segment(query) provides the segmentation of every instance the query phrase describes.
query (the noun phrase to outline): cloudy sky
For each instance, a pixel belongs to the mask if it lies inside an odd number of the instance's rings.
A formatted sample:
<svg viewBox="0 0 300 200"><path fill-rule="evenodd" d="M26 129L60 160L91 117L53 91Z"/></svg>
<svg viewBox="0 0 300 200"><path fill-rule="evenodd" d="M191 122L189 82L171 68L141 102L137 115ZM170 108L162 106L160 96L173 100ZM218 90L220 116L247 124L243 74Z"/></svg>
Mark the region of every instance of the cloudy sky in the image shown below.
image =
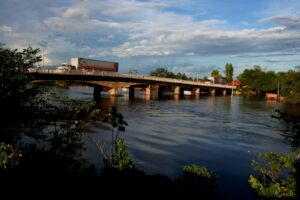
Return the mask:
<svg viewBox="0 0 300 200"><path fill-rule="evenodd" d="M295 0L0 0L0 42L11 48L25 48L29 46L43 49L45 58L45 65L58 65L62 62L70 62L70 58L75 56L119 62L120 71L125 73L135 68L140 73L146 74L158 67L165 67L174 72L184 72L191 76L198 76L203 77L209 75L212 69L224 70L224 66L228 61L234 65L235 75L239 74L243 69L251 67L256 64L267 70L284 71L291 69L300 64L300 0Z"/></svg>

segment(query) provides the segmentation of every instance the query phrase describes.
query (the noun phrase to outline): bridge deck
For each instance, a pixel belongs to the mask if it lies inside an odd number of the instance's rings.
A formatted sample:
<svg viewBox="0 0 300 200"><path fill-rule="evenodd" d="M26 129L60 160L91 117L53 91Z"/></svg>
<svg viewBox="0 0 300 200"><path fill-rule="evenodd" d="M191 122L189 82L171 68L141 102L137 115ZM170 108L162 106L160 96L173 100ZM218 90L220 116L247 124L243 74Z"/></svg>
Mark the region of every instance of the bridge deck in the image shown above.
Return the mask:
<svg viewBox="0 0 300 200"><path fill-rule="evenodd" d="M236 86L226 85L220 84L206 83L198 81L193 81L176 79L159 77L150 76L146 76L138 74L124 74L116 72L100 71L93 71L75 70L71 70L67 71L55 69L29 69L30 74L40 75L44 75L44 78L47 77L50 79L56 78L54 79L68 80L68 76L72 80L76 79L77 80L100 80L104 78L108 79L111 81L123 81L130 82L145 83L170 84L174 84L190 86L196 86L213 88L230 89L236 89Z"/></svg>

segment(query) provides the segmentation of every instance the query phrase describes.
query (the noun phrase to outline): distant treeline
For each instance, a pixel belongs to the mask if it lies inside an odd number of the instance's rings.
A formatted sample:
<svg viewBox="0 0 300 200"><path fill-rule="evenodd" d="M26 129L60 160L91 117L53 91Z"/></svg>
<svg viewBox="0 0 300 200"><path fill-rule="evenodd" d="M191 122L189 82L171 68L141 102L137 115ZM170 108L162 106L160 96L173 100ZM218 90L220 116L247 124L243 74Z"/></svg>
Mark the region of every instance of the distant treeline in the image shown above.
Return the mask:
<svg viewBox="0 0 300 200"><path fill-rule="evenodd" d="M179 72L176 74L172 72L165 68L157 68L157 69L149 73L150 76L164 77L168 78L172 78L186 80L199 81L205 81L210 80L206 77L202 78L196 77L198 78L192 77L188 77L185 73L181 73ZM222 79L226 80L223 82L230 83L233 79L233 65L229 63L226 63L224 72L225 74L225 76L222 75L217 69L213 69L210 75L212 77L215 79Z"/></svg>
<svg viewBox="0 0 300 200"><path fill-rule="evenodd" d="M242 91L253 91L259 95L263 95L267 92L277 92L279 88L280 95L286 97L285 101L289 103L300 103L300 71L290 70L286 72L282 72L266 71L262 70L260 66L255 65L250 69L245 69L242 73L237 76L237 80L239 80L243 86ZM165 68L158 68L150 73L149 76L154 76L187 80L200 81L204 81L208 80L207 77L201 78L189 77L184 73L174 73ZM213 69L210 76L216 78L214 79L222 78L228 83L232 83L233 67L231 63L227 63L225 67L225 77L218 71L220 70Z"/></svg>
<svg viewBox="0 0 300 200"><path fill-rule="evenodd" d="M184 73L180 73L180 72L176 74L170 71L167 70L169 69L163 68L157 68L156 70L149 73L150 76L155 76L159 77L172 78L186 80L197 80L197 78L189 77Z"/></svg>
<svg viewBox="0 0 300 200"><path fill-rule="evenodd" d="M240 82L245 85L244 90L250 90L254 91L258 94L263 94L267 92L275 92L279 89L280 94L285 97L287 102L294 103L300 103L300 72L293 70L289 70L286 72L280 72L276 73L273 71L263 71L260 66L256 65L251 69L246 69L237 77Z"/></svg>

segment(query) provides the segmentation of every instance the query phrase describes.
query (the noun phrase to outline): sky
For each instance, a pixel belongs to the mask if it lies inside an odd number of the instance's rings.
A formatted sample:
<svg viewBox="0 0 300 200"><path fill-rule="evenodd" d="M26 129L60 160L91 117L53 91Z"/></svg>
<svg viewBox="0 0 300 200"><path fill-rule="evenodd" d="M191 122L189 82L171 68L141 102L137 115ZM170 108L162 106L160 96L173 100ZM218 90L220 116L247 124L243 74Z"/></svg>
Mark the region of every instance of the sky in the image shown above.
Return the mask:
<svg viewBox="0 0 300 200"><path fill-rule="evenodd" d="M180 72L195 77L209 76L212 69L217 69L223 73L225 64L232 63L234 67L234 76L238 75L246 68L250 68L254 65L260 65L264 70L281 71L286 71L300 65L300 0L0 0L0 43L4 43L5 47L22 49L27 47L40 48L44 59L43 66L57 66L64 62L70 63L71 57L80 57L119 62L119 72L126 73L130 70L136 70L142 74L147 74L160 66L176 73Z"/></svg>

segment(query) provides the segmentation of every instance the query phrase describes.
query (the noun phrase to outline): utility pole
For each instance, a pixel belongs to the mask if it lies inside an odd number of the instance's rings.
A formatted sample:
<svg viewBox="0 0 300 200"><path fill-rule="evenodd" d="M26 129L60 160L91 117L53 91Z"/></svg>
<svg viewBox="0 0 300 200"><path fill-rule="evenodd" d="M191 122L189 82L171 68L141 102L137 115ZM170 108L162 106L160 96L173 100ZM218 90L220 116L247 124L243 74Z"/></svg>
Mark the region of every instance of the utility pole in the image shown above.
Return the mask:
<svg viewBox="0 0 300 200"><path fill-rule="evenodd" d="M279 89L279 82L278 82L277 95L277 103L279 100L279 94L280 96L279 92L280 94Z"/></svg>

